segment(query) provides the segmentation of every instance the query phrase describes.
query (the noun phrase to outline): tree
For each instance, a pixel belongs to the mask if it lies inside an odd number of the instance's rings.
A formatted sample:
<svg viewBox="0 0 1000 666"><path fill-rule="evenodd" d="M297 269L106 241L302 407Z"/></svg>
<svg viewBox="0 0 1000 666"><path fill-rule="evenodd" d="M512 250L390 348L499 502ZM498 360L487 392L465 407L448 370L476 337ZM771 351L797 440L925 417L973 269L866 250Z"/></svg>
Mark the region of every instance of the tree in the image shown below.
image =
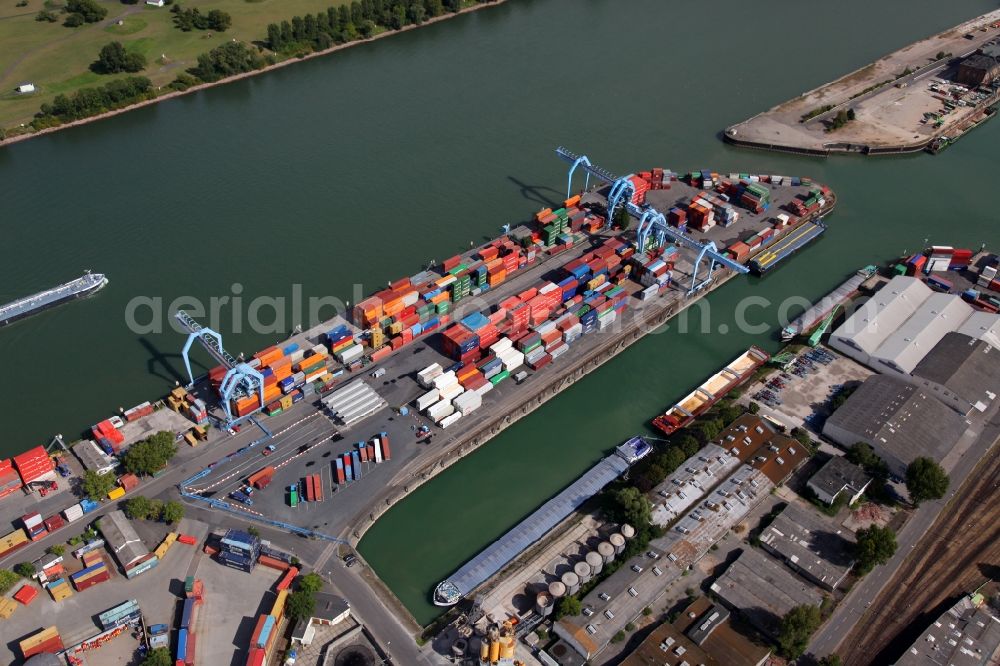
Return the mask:
<svg viewBox="0 0 1000 666"><path fill-rule="evenodd" d="M150 507L147 519L153 521L161 520L164 509L164 501L157 499L152 499L150 502Z"/></svg>
<svg viewBox="0 0 1000 666"><path fill-rule="evenodd" d="M694 436L690 434L685 434L678 441L677 445L686 458L695 454L701 449L701 442Z"/></svg>
<svg viewBox="0 0 1000 666"><path fill-rule="evenodd" d="M177 452L173 433L166 431L161 431L131 446L122 458L122 464L126 471L138 475L152 475L165 467Z"/></svg>
<svg viewBox="0 0 1000 666"><path fill-rule="evenodd" d="M619 643L625 640L626 636L623 630L619 630L619 631L615 633L611 639L611 643Z"/></svg>
<svg viewBox="0 0 1000 666"><path fill-rule="evenodd" d="M248 534L249 534L256 537L260 537L260 532L258 528L252 525L248 526L246 530Z"/></svg>
<svg viewBox="0 0 1000 666"><path fill-rule="evenodd" d="M918 457L911 462L906 471L906 485L912 502L917 505L926 500L940 499L947 491L950 481L948 476L940 465L930 458L924 457Z"/></svg>
<svg viewBox="0 0 1000 666"><path fill-rule="evenodd" d="M86 22L82 14L76 13L72 13L67 16L63 23L64 26L73 28L78 27L84 24Z"/></svg>
<svg viewBox="0 0 1000 666"><path fill-rule="evenodd" d="M867 528L863 528L856 533L856 543L854 549L856 562L854 568L859 575L864 575L871 571L875 566L887 563L896 552L897 546L895 534L891 528L873 525Z"/></svg>
<svg viewBox="0 0 1000 666"><path fill-rule="evenodd" d="M316 600L314 594L299 589L288 596L285 611L288 616L295 620L307 618L314 612Z"/></svg>
<svg viewBox="0 0 1000 666"><path fill-rule="evenodd" d="M297 588L311 594L318 592L323 588L323 580L319 575L314 572L302 576L298 583Z"/></svg>
<svg viewBox="0 0 1000 666"><path fill-rule="evenodd" d="M631 223L631 216L626 207L623 205L614 212L613 221L613 225L618 227L623 231L627 231Z"/></svg>
<svg viewBox="0 0 1000 666"><path fill-rule="evenodd" d="M171 501L167 502L163 509L162 516L163 521L170 525L178 522L184 517L185 513L184 505L180 502L172 499Z"/></svg>
<svg viewBox="0 0 1000 666"><path fill-rule="evenodd" d="M58 18L54 13L48 10L43 9L38 12L35 17L35 21L53 23L57 22Z"/></svg>
<svg viewBox="0 0 1000 666"><path fill-rule="evenodd" d="M0 569L0 595L5 594L23 577L27 577L35 574L34 567L29 563L22 563L15 567L15 571L11 571L6 569ZM23 564L26 564L31 570L28 576L24 576L17 571Z"/></svg>
<svg viewBox="0 0 1000 666"><path fill-rule="evenodd" d="M140 666L171 666L175 663L171 656L169 648L160 647L149 651Z"/></svg>
<svg viewBox="0 0 1000 666"><path fill-rule="evenodd" d="M136 496L126 501L124 510L128 518L135 520L144 520L148 518L152 510L152 503L150 499L144 496Z"/></svg>
<svg viewBox="0 0 1000 666"><path fill-rule="evenodd" d="M188 71L205 82L213 82L233 75L258 69L264 65L264 60L257 52L241 42L228 42L207 53L199 56L197 60L197 66Z"/></svg>
<svg viewBox="0 0 1000 666"><path fill-rule="evenodd" d="M755 415L758 414L760 410L760 406L757 402L751 401L748 405L748 412Z"/></svg>
<svg viewBox="0 0 1000 666"><path fill-rule="evenodd" d="M870 445L864 442L858 442L849 449L845 457L848 461L860 466L869 474L875 478L883 481L888 478L889 474L887 465L874 451Z"/></svg>
<svg viewBox="0 0 1000 666"><path fill-rule="evenodd" d="M231 26L232 21L231 16L227 13L217 9L213 9L207 13L207 24L209 29L219 32L223 32Z"/></svg>
<svg viewBox="0 0 1000 666"><path fill-rule="evenodd" d="M29 562L20 562L13 567L13 571L18 577L25 578L30 578L35 575L36 569L33 563Z"/></svg>
<svg viewBox="0 0 1000 666"><path fill-rule="evenodd" d="M778 640L779 650L783 656L789 659L796 659L804 653L808 645L809 639L821 623L820 607L812 605L801 605L791 609L782 619Z"/></svg>
<svg viewBox="0 0 1000 666"><path fill-rule="evenodd" d="M842 666L842 660L838 655L834 654L830 654L822 658L819 662L819 666Z"/></svg>
<svg viewBox="0 0 1000 666"><path fill-rule="evenodd" d="M56 556L60 556L64 555L66 548L61 544L54 544L46 548L46 552Z"/></svg>
<svg viewBox="0 0 1000 666"><path fill-rule="evenodd" d="M557 620L567 616L579 616L582 612L582 604L576 596L570 595L561 598L557 600L554 610L554 616Z"/></svg>
<svg viewBox="0 0 1000 666"><path fill-rule="evenodd" d="M65 7L66 12L72 15L78 15L83 22L90 23L94 23L104 19L107 14L107 9L101 6L94 0L67 0Z"/></svg>
<svg viewBox="0 0 1000 666"><path fill-rule="evenodd" d="M615 492L613 496L614 505L612 510L614 517L618 522L627 523L638 529L649 525L651 521L651 506L648 500L636 487L626 487Z"/></svg>
<svg viewBox="0 0 1000 666"><path fill-rule="evenodd" d="M100 50L98 58L90 67L92 71L102 74L111 74L123 72L137 72L146 67L146 59L141 53L129 53L120 42L114 41L107 44Z"/></svg>
<svg viewBox="0 0 1000 666"><path fill-rule="evenodd" d="M81 488L86 496L93 501L99 501L105 498L116 483L115 476L111 473L100 474L93 470L87 470L84 475L81 482Z"/></svg>

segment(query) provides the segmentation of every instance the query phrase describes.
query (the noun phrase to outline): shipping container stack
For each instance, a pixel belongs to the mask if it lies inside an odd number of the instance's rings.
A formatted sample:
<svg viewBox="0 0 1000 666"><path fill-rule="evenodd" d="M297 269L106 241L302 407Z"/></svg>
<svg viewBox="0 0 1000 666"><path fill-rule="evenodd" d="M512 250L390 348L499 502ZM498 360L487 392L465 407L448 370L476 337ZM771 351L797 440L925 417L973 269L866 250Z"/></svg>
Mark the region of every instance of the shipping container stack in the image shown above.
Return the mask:
<svg viewBox="0 0 1000 666"><path fill-rule="evenodd" d="M221 542L221 547L218 558L221 563L232 568L238 569L248 573L252 571L260 554L261 543L259 538L240 530L228 530Z"/></svg>
<svg viewBox="0 0 1000 666"><path fill-rule="evenodd" d="M367 441L356 442L351 450L337 456L331 464L335 482L339 485L352 481L360 480L363 475L363 466L370 465L376 465L391 459L391 454L389 450L389 436L383 432ZM306 501L322 501L324 497L321 476L317 474L306 478ZM318 499L309 499L309 485L307 481L312 478L312 489L313 497Z"/></svg>
<svg viewBox="0 0 1000 666"><path fill-rule="evenodd" d="M95 441L101 448L104 452L110 456L116 456L121 451L121 447L124 441L124 435L116 428L112 425L111 421L106 419L93 426L91 430Z"/></svg>
<svg viewBox="0 0 1000 666"><path fill-rule="evenodd" d="M9 554L27 545L31 542L24 530L19 528L1 537L0 538L0 557L4 557Z"/></svg>
<svg viewBox="0 0 1000 666"><path fill-rule="evenodd" d="M30 482L47 480L55 478L55 464L42 446L38 446L12 458L13 465L17 470L23 484L27 485Z"/></svg>
<svg viewBox="0 0 1000 666"><path fill-rule="evenodd" d="M45 653L56 654L63 651L64 647L58 631L55 625L47 628L43 629L19 642L19 646L23 659L27 660L31 657L38 654Z"/></svg>
<svg viewBox="0 0 1000 666"><path fill-rule="evenodd" d="M47 532L42 516L37 512L22 516L20 520L26 532L31 540L35 541L45 536Z"/></svg>
<svg viewBox="0 0 1000 666"><path fill-rule="evenodd" d="M195 666L197 618L202 601L201 595L192 594L184 599L181 603L181 618L178 633L178 645L175 665ZM185 633L183 647L181 643L180 636L181 632Z"/></svg>
<svg viewBox="0 0 1000 666"><path fill-rule="evenodd" d="M248 666L262 666L267 663L279 634L278 624L279 620L271 614L260 614L251 637L249 654L246 662Z"/></svg>
<svg viewBox="0 0 1000 666"><path fill-rule="evenodd" d="M2 459L0 462L0 498L5 497L18 490L24 485L17 471L14 467L11 459Z"/></svg>
<svg viewBox="0 0 1000 666"><path fill-rule="evenodd" d="M72 589L68 581L65 578L61 577L49 581L46 585L47 590L55 602L59 602L73 595Z"/></svg>
<svg viewBox="0 0 1000 666"><path fill-rule="evenodd" d="M830 193L827 188L812 187L806 194L801 194L786 205L786 210L791 213L799 217L803 217L816 212L826 203L826 197Z"/></svg>
<svg viewBox="0 0 1000 666"><path fill-rule="evenodd" d="M150 402L146 401L124 412L123 415L127 422L133 422L152 414L154 410L153 406Z"/></svg>
<svg viewBox="0 0 1000 666"><path fill-rule="evenodd" d="M304 388L311 383L325 381L329 376L330 354L326 345L318 344L303 350L296 342L283 346L273 346L257 352L249 362L249 366L260 372L264 379L263 406L259 395L248 396L234 401L230 409L239 417L248 415L262 408L270 415L278 414L304 399ZM224 366L219 366L210 371L209 376L213 388L221 394L221 383L227 371Z"/></svg>
<svg viewBox="0 0 1000 666"><path fill-rule="evenodd" d="M81 592L93 586L110 580L111 574L110 570L100 552L95 550L84 554L82 559L84 568L77 572L70 575L70 579L77 592Z"/></svg>

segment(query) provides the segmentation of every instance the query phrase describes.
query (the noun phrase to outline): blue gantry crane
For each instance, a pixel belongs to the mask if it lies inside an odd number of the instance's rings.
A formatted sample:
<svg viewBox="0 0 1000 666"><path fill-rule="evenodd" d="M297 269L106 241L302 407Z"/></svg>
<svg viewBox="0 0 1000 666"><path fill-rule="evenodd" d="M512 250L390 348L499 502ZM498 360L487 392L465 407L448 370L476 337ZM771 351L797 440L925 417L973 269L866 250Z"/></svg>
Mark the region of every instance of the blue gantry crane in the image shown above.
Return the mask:
<svg viewBox="0 0 1000 666"><path fill-rule="evenodd" d="M227 418L227 428L263 409L264 393L264 378L262 374L247 364L236 359L223 348L222 335L210 328L202 326L183 310L178 310L175 317L189 333L182 351L182 357L192 386L194 382L189 353L196 339L215 360L228 369L221 383L222 404ZM255 411L237 418L231 411L231 400L258 395L260 404Z"/></svg>
<svg viewBox="0 0 1000 666"><path fill-rule="evenodd" d="M709 283L717 265L722 265L744 275L749 272L748 268L721 253L714 242L701 243L668 224L664 215L649 204L639 206L631 201L636 193L632 175L620 177L605 169L592 163L586 155L578 155L563 147L557 147L556 154L571 165L568 173L567 197L571 194L574 171L578 168L583 168L585 173L585 188L589 187L590 175L611 186L607 198L607 221L610 222L619 206L624 206L631 215L639 220L637 231L637 247L644 251L651 239L658 245L662 245L669 241L697 253L688 295L701 289ZM699 272L706 258L709 262L708 271L699 282Z"/></svg>

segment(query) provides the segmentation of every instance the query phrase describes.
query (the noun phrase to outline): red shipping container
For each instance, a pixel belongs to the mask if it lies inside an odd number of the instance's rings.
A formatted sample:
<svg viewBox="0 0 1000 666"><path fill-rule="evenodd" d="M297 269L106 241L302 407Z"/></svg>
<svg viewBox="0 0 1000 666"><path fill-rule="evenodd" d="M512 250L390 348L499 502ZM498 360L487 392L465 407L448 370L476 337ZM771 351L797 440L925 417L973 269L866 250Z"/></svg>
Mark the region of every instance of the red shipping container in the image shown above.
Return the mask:
<svg viewBox="0 0 1000 666"><path fill-rule="evenodd" d="M38 594L37 588L27 584L21 586L13 596L14 599L25 606L29 605L35 598Z"/></svg>
<svg viewBox="0 0 1000 666"><path fill-rule="evenodd" d="M187 545L195 545L197 542L196 537L189 535L182 534L177 537L177 542Z"/></svg>
<svg viewBox="0 0 1000 666"><path fill-rule="evenodd" d="M359 457L361 462L367 462L368 460L367 451L366 447L363 446L358 448Z"/></svg>
<svg viewBox="0 0 1000 666"><path fill-rule="evenodd" d="M260 555L258 561L259 564L266 567L282 571L288 570L290 566L289 563L264 555ZM278 586L278 590L285 589Z"/></svg>
<svg viewBox="0 0 1000 666"><path fill-rule="evenodd" d="M55 654L64 650L63 644L60 636L56 636L35 646L25 651L23 656L26 659L32 656L43 653L50 653Z"/></svg>
<svg viewBox="0 0 1000 666"><path fill-rule="evenodd" d="M63 518L57 514L45 519L44 524L46 528L49 532L52 532L63 527L65 523Z"/></svg>
<svg viewBox="0 0 1000 666"><path fill-rule="evenodd" d="M196 648L196 636L193 632L189 631L187 639L187 647L184 662L186 666L194 666L195 662Z"/></svg>
<svg viewBox="0 0 1000 666"><path fill-rule="evenodd" d="M370 443L366 444L366 451L367 457L369 461L375 461L376 459L374 447L374 444Z"/></svg>
<svg viewBox="0 0 1000 666"><path fill-rule="evenodd" d="M263 649L254 647L250 651L246 662L246 666L264 666L266 659L266 655Z"/></svg>
<svg viewBox="0 0 1000 666"><path fill-rule="evenodd" d="M384 461L387 461L391 459L391 454L389 446L389 439L388 435L384 433L380 435L380 441L382 449L382 456Z"/></svg>
<svg viewBox="0 0 1000 666"><path fill-rule="evenodd" d="M86 580L81 582L74 582L74 586L79 593L93 586L110 580L110 573L106 571L103 573L92 576Z"/></svg>
<svg viewBox="0 0 1000 666"><path fill-rule="evenodd" d="M314 490L316 497L316 501L323 501L324 497L323 483L321 475L318 474L314 475Z"/></svg>
<svg viewBox="0 0 1000 666"><path fill-rule="evenodd" d="M298 567L287 565L284 567L287 571L285 573L276 585L276 591L288 590L299 572ZM274 560L274 558L267 558L270 560L277 562L282 562L279 560Z"/></svg>

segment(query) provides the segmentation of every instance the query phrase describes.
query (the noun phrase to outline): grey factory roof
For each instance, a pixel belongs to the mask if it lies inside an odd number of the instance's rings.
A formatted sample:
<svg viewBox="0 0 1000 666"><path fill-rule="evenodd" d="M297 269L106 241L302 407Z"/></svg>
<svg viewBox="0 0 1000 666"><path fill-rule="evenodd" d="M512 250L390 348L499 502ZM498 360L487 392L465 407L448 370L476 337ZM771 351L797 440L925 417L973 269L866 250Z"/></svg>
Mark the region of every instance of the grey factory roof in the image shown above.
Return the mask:
<svg viewBox="0 0 1000 666"><path fill-rule="evenodd" d="M723 536L769 494L774 485L763 472L744 463L707 495L699 495L697 504L681 517L663 536L651 541L645 553L635 556L593 589L580 601L590 614L563 620L564 630L583 630L595 645L597 653L608 644L613 636L663 593L669 584L680 577L684 568L699 559ZM713 489L707 485L702 493Z"/></svg>
<svg viewBox="0 0 1000 666"><path fill-rule="evenodd" d="M987 604L976 605L970 597L964 597L930 626L896 662L896 666L985 666L1000 645L1000 620Z"/></svg>
<svg viewBox="0 0 1000 666"><path fill-rule="evenodd" d="M760 542L764 548L784 559L792 568L801 572L809 579L829 589L835 589L848 573L854 561L850 551L854 542L853 534L841 527L833 520L820 514L814 509L791 502L760 535Z"/></svg>
<svg viewBox="0 0 1000 666"><path fill-rule="evenodd" d="M850 491L852 495L862 491L872 479L860 467L850 462L843 456L835 455L826 463L809 479L808 484L821 490L830 497L835 497L842 491L846 489Z"/></svg>
<svg viewBox="0 0 1000 666"><path fill-rule="evenodd" d="M982 53L976 53L965 58L960 64L963 67L982 70L988 72L1000 66L995 56Z"/></svg>
<svg viewBox="0 0 1000 666"><path fill-rule="evenodd" d="M954 332L946 335L916 367L913 371L912 375L941 385L972 406L979 401L990 402L987 392L995 394L1000 393L1000 350L983 340L978 340L963 334Z"/></svg>
<svg viewBox="0 0 1000 666"><path fill-rule="evenodd" d="M973 312L972 308L957 295L941 293L933 293L914 311L912 315L891 332L872 354L873 359L903 373L910 373L919 362L946 334L959 328Z"/></svg>
<svg viewBox="0 0 1000 666"><path fill-rule="evenodd" d="M717 444L708 444L697 453L689 458L653 490L651 494L653 504L652 521L661 526L667 525L696 503L705 492L736 469L740 463L739 459Z"/></svg>
<svg viewBox="0 0 1000 666"><path fill-rule="evenodd" d="M897 276L877 292L832 333L831 341L844 341L850 346L870 355L918 309L932 294L931 289L918 278L903 276Z"/></svg>
<svg viewBox="0 0 1000 666"><path fill-rule="evenodd" d="M100 531L109 548L113 551L123 569L150 552L143 543L134 529L129 520L121 509L110 512L100 520Z"/></svg>
<svg viewBox="0 0 1000 666"><path fill-rule="evenodd" d="M737 609L753 624L772 637L777 634L781 618L794 607L801 605L819 605L823 599L819 589L807 583L776 561L755 548L747 547L735 562L711 585L711 589L729 606Z"/></svg>
<svg viewBox="0 0 1000 666"><path fill-rule="evenodd" d="M968 319L956 331L976 339L984 340L995 347L1000 348L1000 315L986 312L977 311L972 313Z"/></svg>
<svg viewBox="0 0 1000 666"><path fill-rule="evenodd" d="M104 473L104 471L113 469L118 463L97 446L97 444L90 440L84 440L73 446L72 450L86 470L91 470Z"/></svg>
<svg viewBox="0 0 1000 666"><path fill-rule="evenodd" d="M467 594L495 574L518 555L540 539L581 505L628 469L628 463L616 454L605 458L557 495L544 504L520 523L466 563L447 579L459 589L461 595Z"/></svg>
<svg viewBox="0 0 1000 666"><path fill-rule="evenodd" d="M939 462L952 448L965 429L963 418L924 390L897 376L874 375L867 379L825 423L822 433L845 447L861 441L867 442L886 462L895 473L900 474L915 457L926 456Z"/></svg>

